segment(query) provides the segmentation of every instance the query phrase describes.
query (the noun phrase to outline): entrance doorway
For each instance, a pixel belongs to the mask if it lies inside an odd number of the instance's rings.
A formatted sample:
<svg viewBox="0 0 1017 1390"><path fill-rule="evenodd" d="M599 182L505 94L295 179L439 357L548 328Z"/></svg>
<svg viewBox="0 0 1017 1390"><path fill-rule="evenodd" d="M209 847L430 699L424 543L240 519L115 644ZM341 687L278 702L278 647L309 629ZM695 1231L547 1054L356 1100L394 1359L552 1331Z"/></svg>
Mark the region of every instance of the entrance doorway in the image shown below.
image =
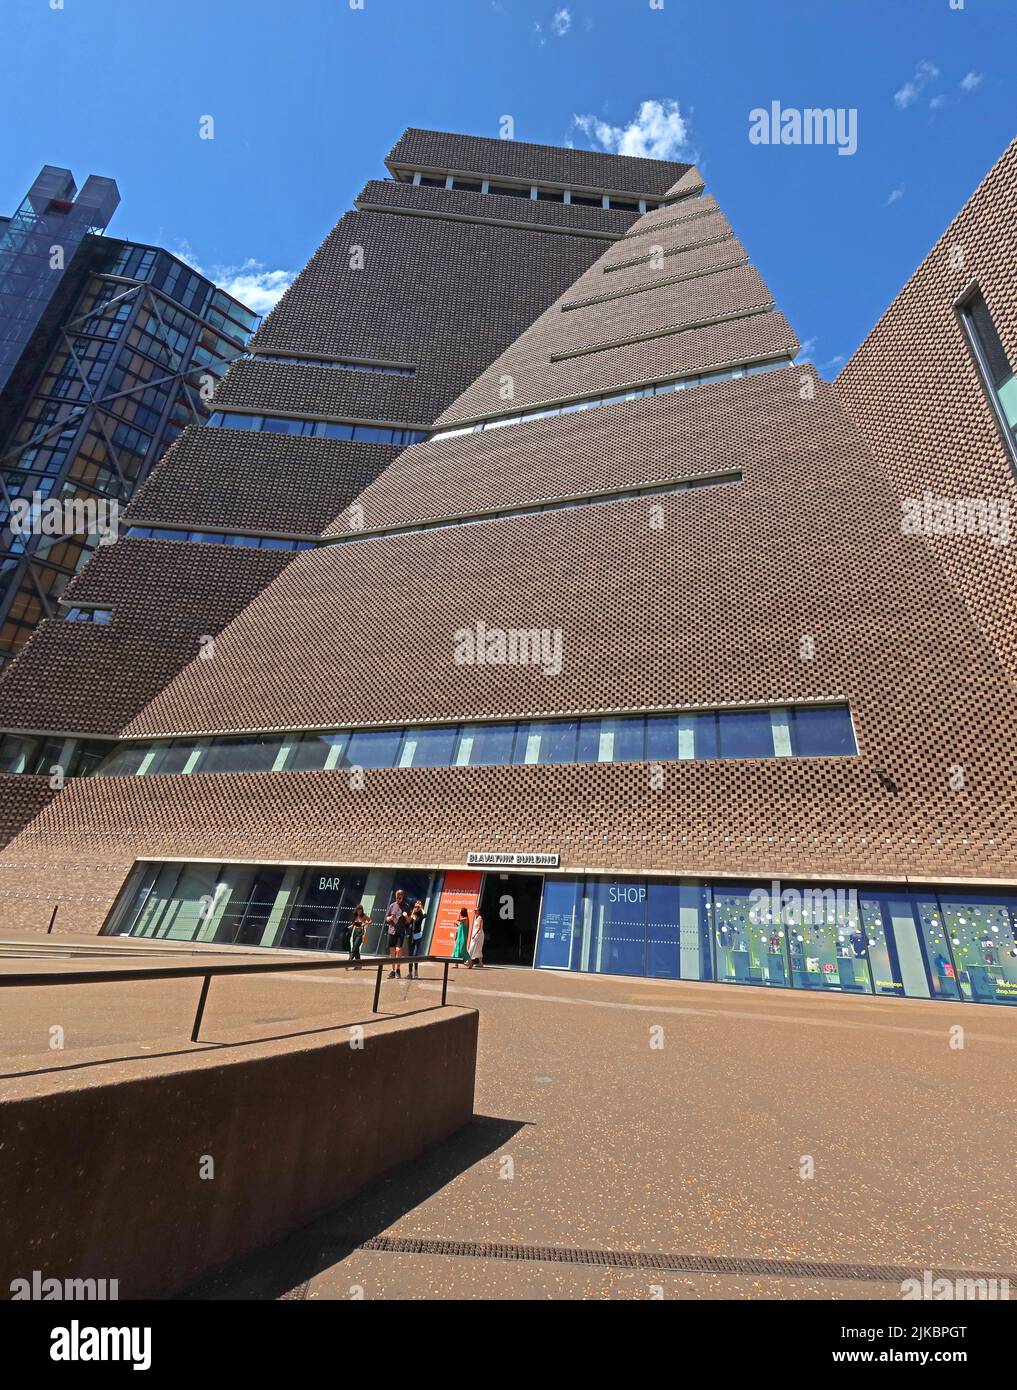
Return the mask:
<svg viewBox="0 0 1017 1390"><path fill-rule="evenodd" d="M479 904L485 926L484 962L491 964L533 966L543 879L541 875L488 872Z"/></svg>

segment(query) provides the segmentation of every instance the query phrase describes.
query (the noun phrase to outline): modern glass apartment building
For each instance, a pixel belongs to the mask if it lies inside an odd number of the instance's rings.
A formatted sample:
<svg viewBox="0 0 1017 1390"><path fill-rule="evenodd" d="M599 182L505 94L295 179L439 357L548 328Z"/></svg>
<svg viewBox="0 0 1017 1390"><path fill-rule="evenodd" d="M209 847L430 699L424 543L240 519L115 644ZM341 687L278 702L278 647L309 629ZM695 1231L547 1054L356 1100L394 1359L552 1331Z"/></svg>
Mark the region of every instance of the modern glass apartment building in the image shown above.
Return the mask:
<svg viewBox="0 0 1017 1390"><path fill-rule="evenodd" d="M75 622L50 623L0 682L0 778L7 842L0 856L0 897L10 920L44 930L55 905L63 929L311 951L342 951L355 906L371 914L368 949L384 949L384 913L395 889L425 903L431 952L448 954L459 908L483 911L490 964L848 994L1009 1005L1017 999L1017 810L1014 799L1013 579L994 557L990 585L976 583L977 559L903 526L901 509L922 490L912 463L939 408L930 360L926 409L906 389L909 355L955 353L967 446L937 490L1012 492L1007 416L1015 360L1013 271L997 255L1017 161L1010 149L962 215L976 222L963 275L934 253L920 351L895 307L837 385L795 361L799 342L734 229L692 166L410 129L327 238L216 390L213 415L183 432L130 504L122 531L63 595Z"/></svg>
<svg viewBox="0 0 1017 1390"><path fill-rule="evenodd" d="M213 389L231 361L242 353L258 318L168 251L103 235L106 224L120 201L115 182L91 176L78 192L69 170L46 166L13 217L0 226L0 524L0 663L19 651L42 619L61 616L60 596L100 542L102 527L15 529L10 524L20 498L40 516L53 502L125 505L156 462L187 425L207 418Z"/></svg>

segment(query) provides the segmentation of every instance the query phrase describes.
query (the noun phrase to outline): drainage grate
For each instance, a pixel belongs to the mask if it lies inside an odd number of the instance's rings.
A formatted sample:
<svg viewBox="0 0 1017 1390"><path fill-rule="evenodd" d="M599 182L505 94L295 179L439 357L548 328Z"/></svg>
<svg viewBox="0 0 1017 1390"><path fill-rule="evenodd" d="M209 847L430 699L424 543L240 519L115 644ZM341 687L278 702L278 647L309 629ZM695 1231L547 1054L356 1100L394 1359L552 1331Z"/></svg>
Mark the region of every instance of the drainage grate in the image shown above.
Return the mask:
<svg viewBox="0 0 1017 1390"><path fill-rule="evenodd" d="M430 1238L398 1238L378 1236L364 1241L355 1248L365 1251L566 1264L677 1273L705 1273L743 1275L772 1275L782 1277L900 1283L911 1278L921 1279L926 1270L910 1266L866 1265L807 1260L617 1251L488 1242L458 1241ZM1008 1279L1017 1284L1017 1276L951 1269L930 1269L932 1278L959 1279Z"/></svg>

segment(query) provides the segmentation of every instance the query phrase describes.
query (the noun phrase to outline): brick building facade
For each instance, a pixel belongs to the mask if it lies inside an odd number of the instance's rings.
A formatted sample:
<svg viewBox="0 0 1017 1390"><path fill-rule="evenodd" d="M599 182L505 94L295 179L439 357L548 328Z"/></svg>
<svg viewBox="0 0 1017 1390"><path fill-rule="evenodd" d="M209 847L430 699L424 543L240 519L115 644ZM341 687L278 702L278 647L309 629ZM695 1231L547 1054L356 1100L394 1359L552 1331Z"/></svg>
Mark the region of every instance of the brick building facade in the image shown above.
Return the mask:
<svg viewBox="0 0 1017 1390"><path fill-rule="evenodd" d="M128 532L69 598L111 608L112 620L71 647L47 624L0 685L6 766L23 745L72 769L59 793L22 771L2 778L11 838L0 860L0 895L9 924L44 928L56 903L63 927L336 950L357 900L371 911L376 945L393 888L426 901L434 951L448 950L447 908L482 905L492 959L538 966L1007 1003L1017 999L1017 812L1011 790L1017 691L1008 673L1003 600L901 525L901 497L917 483L886 444L917 420L885 423L872 378L882 352L905 381L909 310L896 303L835 386L794 361L798 340L694 167L409 130L388 157L392 180L368 184L222 384L210 426L188 430L131 505ZM1012 185L1011 151L969 206L972 245L991 247ZM985 250L985 297L1013 362L1014 294ZM1002 480L1003 444L982 418L969 443ZM980 377L959 367L965 409L987 411ZM936 279L920 302L935 316Z"/></svg>

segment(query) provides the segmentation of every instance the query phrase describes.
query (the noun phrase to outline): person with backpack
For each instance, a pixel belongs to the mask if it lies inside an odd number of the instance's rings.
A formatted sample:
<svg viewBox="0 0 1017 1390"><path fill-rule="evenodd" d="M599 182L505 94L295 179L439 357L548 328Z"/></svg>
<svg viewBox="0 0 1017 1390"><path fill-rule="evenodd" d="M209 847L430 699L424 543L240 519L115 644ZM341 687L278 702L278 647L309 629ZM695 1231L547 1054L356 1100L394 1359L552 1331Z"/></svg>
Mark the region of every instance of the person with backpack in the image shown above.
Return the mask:
<svg viewBox="0 0 1017 1390"><path fill-rule="evenodd" d="M358 971L361 967L361 948L365 938L368 921L362 904L357 904L350 930L350 951L349 960L356 962L354 969Z"/></svg>
<svg viewBox="0 0 1017 1390"><path fill-rule="evenodd" d="M423 954L423 945L425 918L423 901L417 900L410 915L407 936L407 952L409 959L408 967L410 978L419 978L419 965L414 958Z"/></svg>

